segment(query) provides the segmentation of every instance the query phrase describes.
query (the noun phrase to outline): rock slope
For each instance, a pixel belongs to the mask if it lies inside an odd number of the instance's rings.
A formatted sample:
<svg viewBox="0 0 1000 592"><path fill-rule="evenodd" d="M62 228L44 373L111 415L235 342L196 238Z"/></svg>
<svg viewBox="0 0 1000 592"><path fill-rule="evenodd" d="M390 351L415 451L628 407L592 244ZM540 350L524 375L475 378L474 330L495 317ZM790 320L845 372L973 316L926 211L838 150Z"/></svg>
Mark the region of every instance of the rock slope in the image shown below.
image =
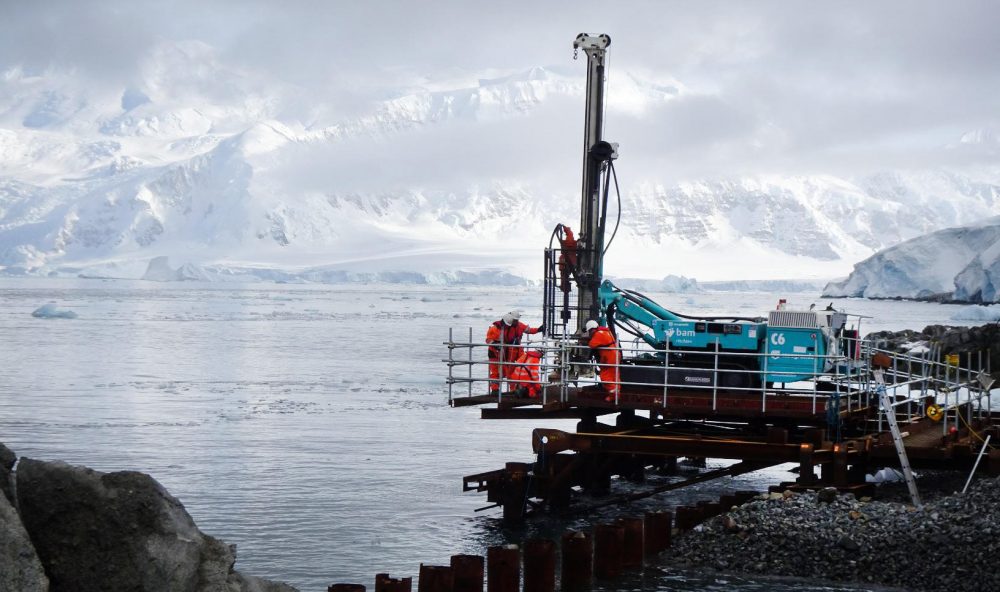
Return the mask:
<svg viewBox="0 0 1000 592"><path fill-rule="evenodd" d="M21 458L14 472L16 507L4 496L0 496L0 590L95 592L99 591L198 592L296 592L291 586L241 574L233 569L236 559L236 548L201 532L182 504L149 475L132 471L105 473L64 463ZM8 459L14 455L0 444L0 457ZM7 462L0 480L7 481Z"/></svg>

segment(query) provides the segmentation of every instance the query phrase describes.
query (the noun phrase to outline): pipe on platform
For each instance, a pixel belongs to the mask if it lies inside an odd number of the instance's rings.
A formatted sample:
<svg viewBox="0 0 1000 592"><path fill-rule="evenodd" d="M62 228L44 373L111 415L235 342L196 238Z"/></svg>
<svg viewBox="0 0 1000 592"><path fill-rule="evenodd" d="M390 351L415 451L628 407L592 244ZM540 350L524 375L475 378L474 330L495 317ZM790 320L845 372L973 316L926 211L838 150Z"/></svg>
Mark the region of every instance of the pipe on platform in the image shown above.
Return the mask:
<svg viewBox="0 0 1000 592"><path fill-rule="evenodd" d="M483 556L459 554L451 557L450 565L453 575L453 592L482 592L484 584L484 561Z"/></svg>
<svg viewBox="0 0 1000 592"><path fill-rule="evenodd" d="M561 541L562 554L561 587L562 592L578 592L589 589L591 584L593 571L593 547L590 533L569 531L563 534Z"/></svg>
<svg viewBox="0 0 1000 592"><path fill-rule="evenodd" d="M692 529L696 525L701 522L701 511L699 508L690 506L679 506L675 508L675 516L677 529L683 531Z"/></svg>
<svg viewBox="0 0 1000 592"><path fill-rule="evenodd" d="M657 554L670 547L671 543L671 533L673 520L673 516L672 512L666 511L654 511L645 514L644 535L646 553L652 555Z"/></svg>
<svg viewBox="0 0 1000 592"><path fill-rule="evenodd" d="M518 545L506 545L487 548L487 592L518 592L520 581L520 554Z"/></svg>
<svg viewBox="0 0 1000 592"><path fill-rule="evenodd" d="M375 583L374 592L411 592L412 586L412 578L403 578L399 579L391 578L385 573L380 573L375 575Z"/></svg>
<svg viewBox="0 0 1000 592"><path fill-rule="evenodd" d="M594 574L597 579L608 579L617 577L622 574L623 562L623 551L625 535L625 527L619 524L599 524L594 530Z"/></svg>
<svg viewBox="0 0 1000 592"><path fill-rule="evenodd" d="M701 520L703 521L719 515L725 511L720 503L704 500L696 503L701 512Z"/></svg>
<svg viewBox="0 0 1000 592"><path fill-rule="evenodd" d="M453 572L450 566L439 566L420 564L419 575L418 592L451 592L454 585L454 581Z"/></svg>
<svg viewBox="0 0 1000 592"><path fill-rule="evenodd" d="M554 541L547 539L530 539L524 542L523 559L523 592L554 592L555 588L556 547Z"/></svg>
<svg viewBox="0 0 1000 592"><path fill-rule="evenodd" d="M644 527L642 518L635 517L619 518L618 523L624 527L624 533L622 567L626 569L637 569L642 567L644 558Z"/></svg>

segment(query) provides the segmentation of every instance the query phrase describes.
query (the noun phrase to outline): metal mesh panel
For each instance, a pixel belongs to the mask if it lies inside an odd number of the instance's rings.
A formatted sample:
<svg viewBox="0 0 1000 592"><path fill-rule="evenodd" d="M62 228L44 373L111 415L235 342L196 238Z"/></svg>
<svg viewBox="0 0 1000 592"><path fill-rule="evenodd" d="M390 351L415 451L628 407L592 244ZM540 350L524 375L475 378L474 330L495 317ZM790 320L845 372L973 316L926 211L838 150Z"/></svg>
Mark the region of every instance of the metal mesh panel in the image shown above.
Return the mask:
<svg viewBox="0 0 1000 592"><path fill-rule="evenodd" d="M797 328L818 328L817 316L814 312L792 311L769 311L768 327Z"/></svg>

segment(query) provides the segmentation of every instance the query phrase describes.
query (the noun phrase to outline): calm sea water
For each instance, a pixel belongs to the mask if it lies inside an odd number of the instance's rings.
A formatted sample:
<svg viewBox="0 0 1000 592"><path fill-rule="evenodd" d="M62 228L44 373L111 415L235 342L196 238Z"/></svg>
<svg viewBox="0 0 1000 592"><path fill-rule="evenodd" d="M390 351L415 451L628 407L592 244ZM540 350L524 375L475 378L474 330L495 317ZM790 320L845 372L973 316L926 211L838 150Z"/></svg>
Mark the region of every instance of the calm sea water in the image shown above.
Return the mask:
<svg viewBox="0 0 1000 592"><path fill-rule="evenodd" d="M447 403L443 344L451 326L464 336L471 325L478 340L490 322L512 307L522 308L529 323L536 319L541 293L523 289L362 286L164 284L125 281L0 279L0 439L22 456L81 464L103 471L136 470L150 473L183 502L202 530L238 546L238 570L287 582L306 590L323 590L334 581L370 584L378 571L397 577L415 576L420 563L443 564L455 553L484 553L485 547L533 536L557 536L564 530L693 500L717 497L721 489L761 488L790 476L778 469L727 480L573 520L544 519L516 529L504 528L496 511L474 512L487 503L481 495L460 493L462 476L502 467L506 461L531 461L530 431L537 426L574 430L573 422L482 421L477 408L451 409ZM613 585L620 590L753 590L830 589L815 585L698 574L661 565ZM849 311L873 316L866 328L920 328L932 322L948 323L960 308L928 304L840 301ZM700 295L659 295L660 303L682 312L761 314L774 306L778 294L711 293ZM37 319L30 312L50 301L79 315L77 319ZM795 301L809 303L811 295L792 295Z"/></svg>

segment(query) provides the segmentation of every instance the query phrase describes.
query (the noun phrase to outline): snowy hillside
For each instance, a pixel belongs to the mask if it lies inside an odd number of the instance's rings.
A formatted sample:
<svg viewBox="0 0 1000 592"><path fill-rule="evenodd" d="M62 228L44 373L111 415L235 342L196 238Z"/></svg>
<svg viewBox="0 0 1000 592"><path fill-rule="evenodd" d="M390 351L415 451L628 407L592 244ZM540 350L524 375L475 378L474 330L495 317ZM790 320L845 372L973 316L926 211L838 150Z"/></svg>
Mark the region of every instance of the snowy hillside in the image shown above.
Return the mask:
<svg viewBox="0 0 1000 592"><path fill-rule="evenodd" d="M109 88L76 78L72 72L9 70L0 77L0 274L143 277L152 259L167 256L173 265L190 265L184 277L365 277L478 278L540 277L541 251L555 223L577 224L584 69L533 69L507 76L404 89L366 112L339 116L319 106L289 114L297 91L226 67L203 43L164 43L144 61L142 83L130 88ZM644 144L622 125L621 141L622 225L605 265L611 275L656 278L675 273L704 280L822 278L844 275L857 260L914 236L1000 214L1000 170L942 170L892 171L860 178L758 175L679 182L667 180L665 164L648 155L630 162L629 146ZM611 82L608 120L640 120L697 91L670 79L651 81L620 72ZM995 150L995 137L985 132L962 138L960 149ZM561 155L543 168L541 155Z"/></svg>
<svg viewBox="0 0 1000 592"><path fill-rule="evenodd" d="M879 253L857 264L854 270L846 280L829 284L824 290L824 295L879 298L919 298L942 297L959 301L983 303L1000 301L1000 217L995 217L979 224L943 230L909 240Z"/></svg>

